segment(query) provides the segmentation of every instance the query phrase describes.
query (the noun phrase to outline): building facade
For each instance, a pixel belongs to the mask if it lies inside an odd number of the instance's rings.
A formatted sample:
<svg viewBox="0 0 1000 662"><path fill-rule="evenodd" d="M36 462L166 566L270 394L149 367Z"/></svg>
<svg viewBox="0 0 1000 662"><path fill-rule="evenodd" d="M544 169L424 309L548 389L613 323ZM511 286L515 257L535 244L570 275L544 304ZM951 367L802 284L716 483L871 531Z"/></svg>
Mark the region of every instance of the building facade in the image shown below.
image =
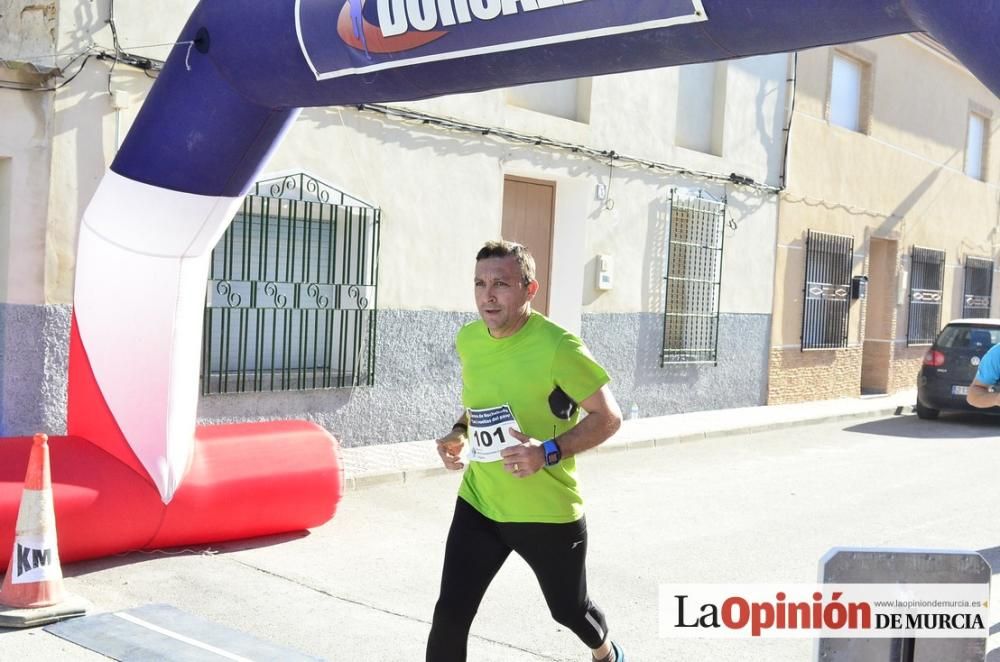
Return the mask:
<svg viewBox="0 0 1000 662"><path fill-rule="evenodd" d="M472 289L473 258L484 241L502 236L526 243L539 258L540 310L580 335L613 376L612 388L626 411L637 409L641 416L765 403L777 212L787 116L789 56L778 55L444 97L404 104L305 109L269 162L215 253L207 279L200 422L306 418L325 426L350 446L435 437L448 427L460 410L460 377L453 339L460 326L476 317ZM2 30L17 39L2 41L8 82L0 94L0 188L0 378L0 437L65 429L67 352L76 236L80 217L144 101L162 59L185 44L170 45L194 2L156 3L68 0L29 10L27 2L9 2ZM127 324L129 302L122 301L122 323Z"/></svg>
<svg viewBox="0 0 1000 662"><path fill-rule="evenodd" d="M924 352L942 326L952 318L998 316L995 279L1000 215L998 180L1000 157L994 121L1000 102L941 46L921 35L891 37L845 46L813 49L799 54L786 190L781 195L775 281L775 313L771 342L768 402L773 403L886 393L914 387Z"/></svg>

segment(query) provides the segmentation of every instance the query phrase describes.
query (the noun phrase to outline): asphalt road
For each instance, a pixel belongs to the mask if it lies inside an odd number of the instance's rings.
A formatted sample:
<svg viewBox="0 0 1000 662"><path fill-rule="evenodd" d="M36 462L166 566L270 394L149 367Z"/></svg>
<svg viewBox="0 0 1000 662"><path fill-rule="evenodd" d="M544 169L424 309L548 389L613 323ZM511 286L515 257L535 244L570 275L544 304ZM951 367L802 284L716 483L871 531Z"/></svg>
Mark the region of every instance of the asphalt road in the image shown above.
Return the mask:
<svg viewBox="0 0 1000 662"><path fill-rule="evenodd" d="M808 662L814 649L812 640L678 640L659 637L657 590L660 583L808 583L816 580L819 559L830 547L889 547L978 550L1000 569L1000 420L961 414L927 422L910 415L886 419L832 423L655 448L588 455L580 459L588 510L591 594L606 612L613 637L624 645L630 662ZM459 477L448 475L418 479L407 484L374 486L347 493L333 522L309 533L154 554L135 554L66 566L68 589L92 601L99 613L161 602L301 652L333 660L420 661L438 586L443 547ZM588 660L587 652L571 633L551 621L533 577L521 559L512 556L490 588L474 625L470 661ZM104 659L41 631L0 631L0 660L97 660Z"/></svg>

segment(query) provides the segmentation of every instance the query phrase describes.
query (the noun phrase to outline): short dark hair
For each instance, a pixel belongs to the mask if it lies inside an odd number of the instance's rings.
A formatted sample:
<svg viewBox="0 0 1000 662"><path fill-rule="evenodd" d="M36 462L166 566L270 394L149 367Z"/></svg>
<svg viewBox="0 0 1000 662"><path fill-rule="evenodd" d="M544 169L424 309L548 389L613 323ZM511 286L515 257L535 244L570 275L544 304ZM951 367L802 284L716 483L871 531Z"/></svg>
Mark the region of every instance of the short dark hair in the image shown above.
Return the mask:
<svg viewBox="0 0 1000 662"><path fill-rule="evenodd" d="M502 258L510 256L516 257L519 265L523 282L526 285L535 280L536 274L535 260L529 250L521 244L500 239L489 241L481 248L476 257L476 261L491 258Z"/></svg>

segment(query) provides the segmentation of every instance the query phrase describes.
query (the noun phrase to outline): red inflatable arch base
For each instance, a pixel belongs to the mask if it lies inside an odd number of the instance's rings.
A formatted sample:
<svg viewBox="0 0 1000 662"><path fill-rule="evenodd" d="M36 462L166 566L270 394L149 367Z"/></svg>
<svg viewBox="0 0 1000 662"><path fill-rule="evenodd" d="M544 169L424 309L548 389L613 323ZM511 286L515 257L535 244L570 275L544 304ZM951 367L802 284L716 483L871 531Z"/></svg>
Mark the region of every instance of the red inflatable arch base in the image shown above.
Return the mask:
<svg viewBox="0 0 1000 662"><path fill-rule="evenodd" d="M322 427L303 421L278 422L198 427L191 468L170 503L165 506L151 481L132 467L86 439L77 436L49 437L53 490L60 558L64 563L126 552L225 541L314 528L332 519L342 493L343 479L336 440ZM31 445L31 438L0 438L0 567L7 567L12 553L15 527Z"/></svg>

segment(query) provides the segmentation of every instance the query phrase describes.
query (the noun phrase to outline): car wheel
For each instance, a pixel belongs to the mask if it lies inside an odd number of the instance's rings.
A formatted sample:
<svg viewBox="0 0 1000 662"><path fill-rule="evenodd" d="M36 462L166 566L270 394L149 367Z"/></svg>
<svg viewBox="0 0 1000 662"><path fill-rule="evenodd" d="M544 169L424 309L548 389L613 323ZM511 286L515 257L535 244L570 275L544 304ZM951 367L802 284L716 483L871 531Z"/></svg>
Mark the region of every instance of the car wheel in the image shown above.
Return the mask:
<svg viewBox="0 0 1000 662"><path fill-rule="evenodd" d="M923 405L918 401L915 408L918 418L926 420L932 420L938 418L940 411L937 409L930 408Z"/></svg>

